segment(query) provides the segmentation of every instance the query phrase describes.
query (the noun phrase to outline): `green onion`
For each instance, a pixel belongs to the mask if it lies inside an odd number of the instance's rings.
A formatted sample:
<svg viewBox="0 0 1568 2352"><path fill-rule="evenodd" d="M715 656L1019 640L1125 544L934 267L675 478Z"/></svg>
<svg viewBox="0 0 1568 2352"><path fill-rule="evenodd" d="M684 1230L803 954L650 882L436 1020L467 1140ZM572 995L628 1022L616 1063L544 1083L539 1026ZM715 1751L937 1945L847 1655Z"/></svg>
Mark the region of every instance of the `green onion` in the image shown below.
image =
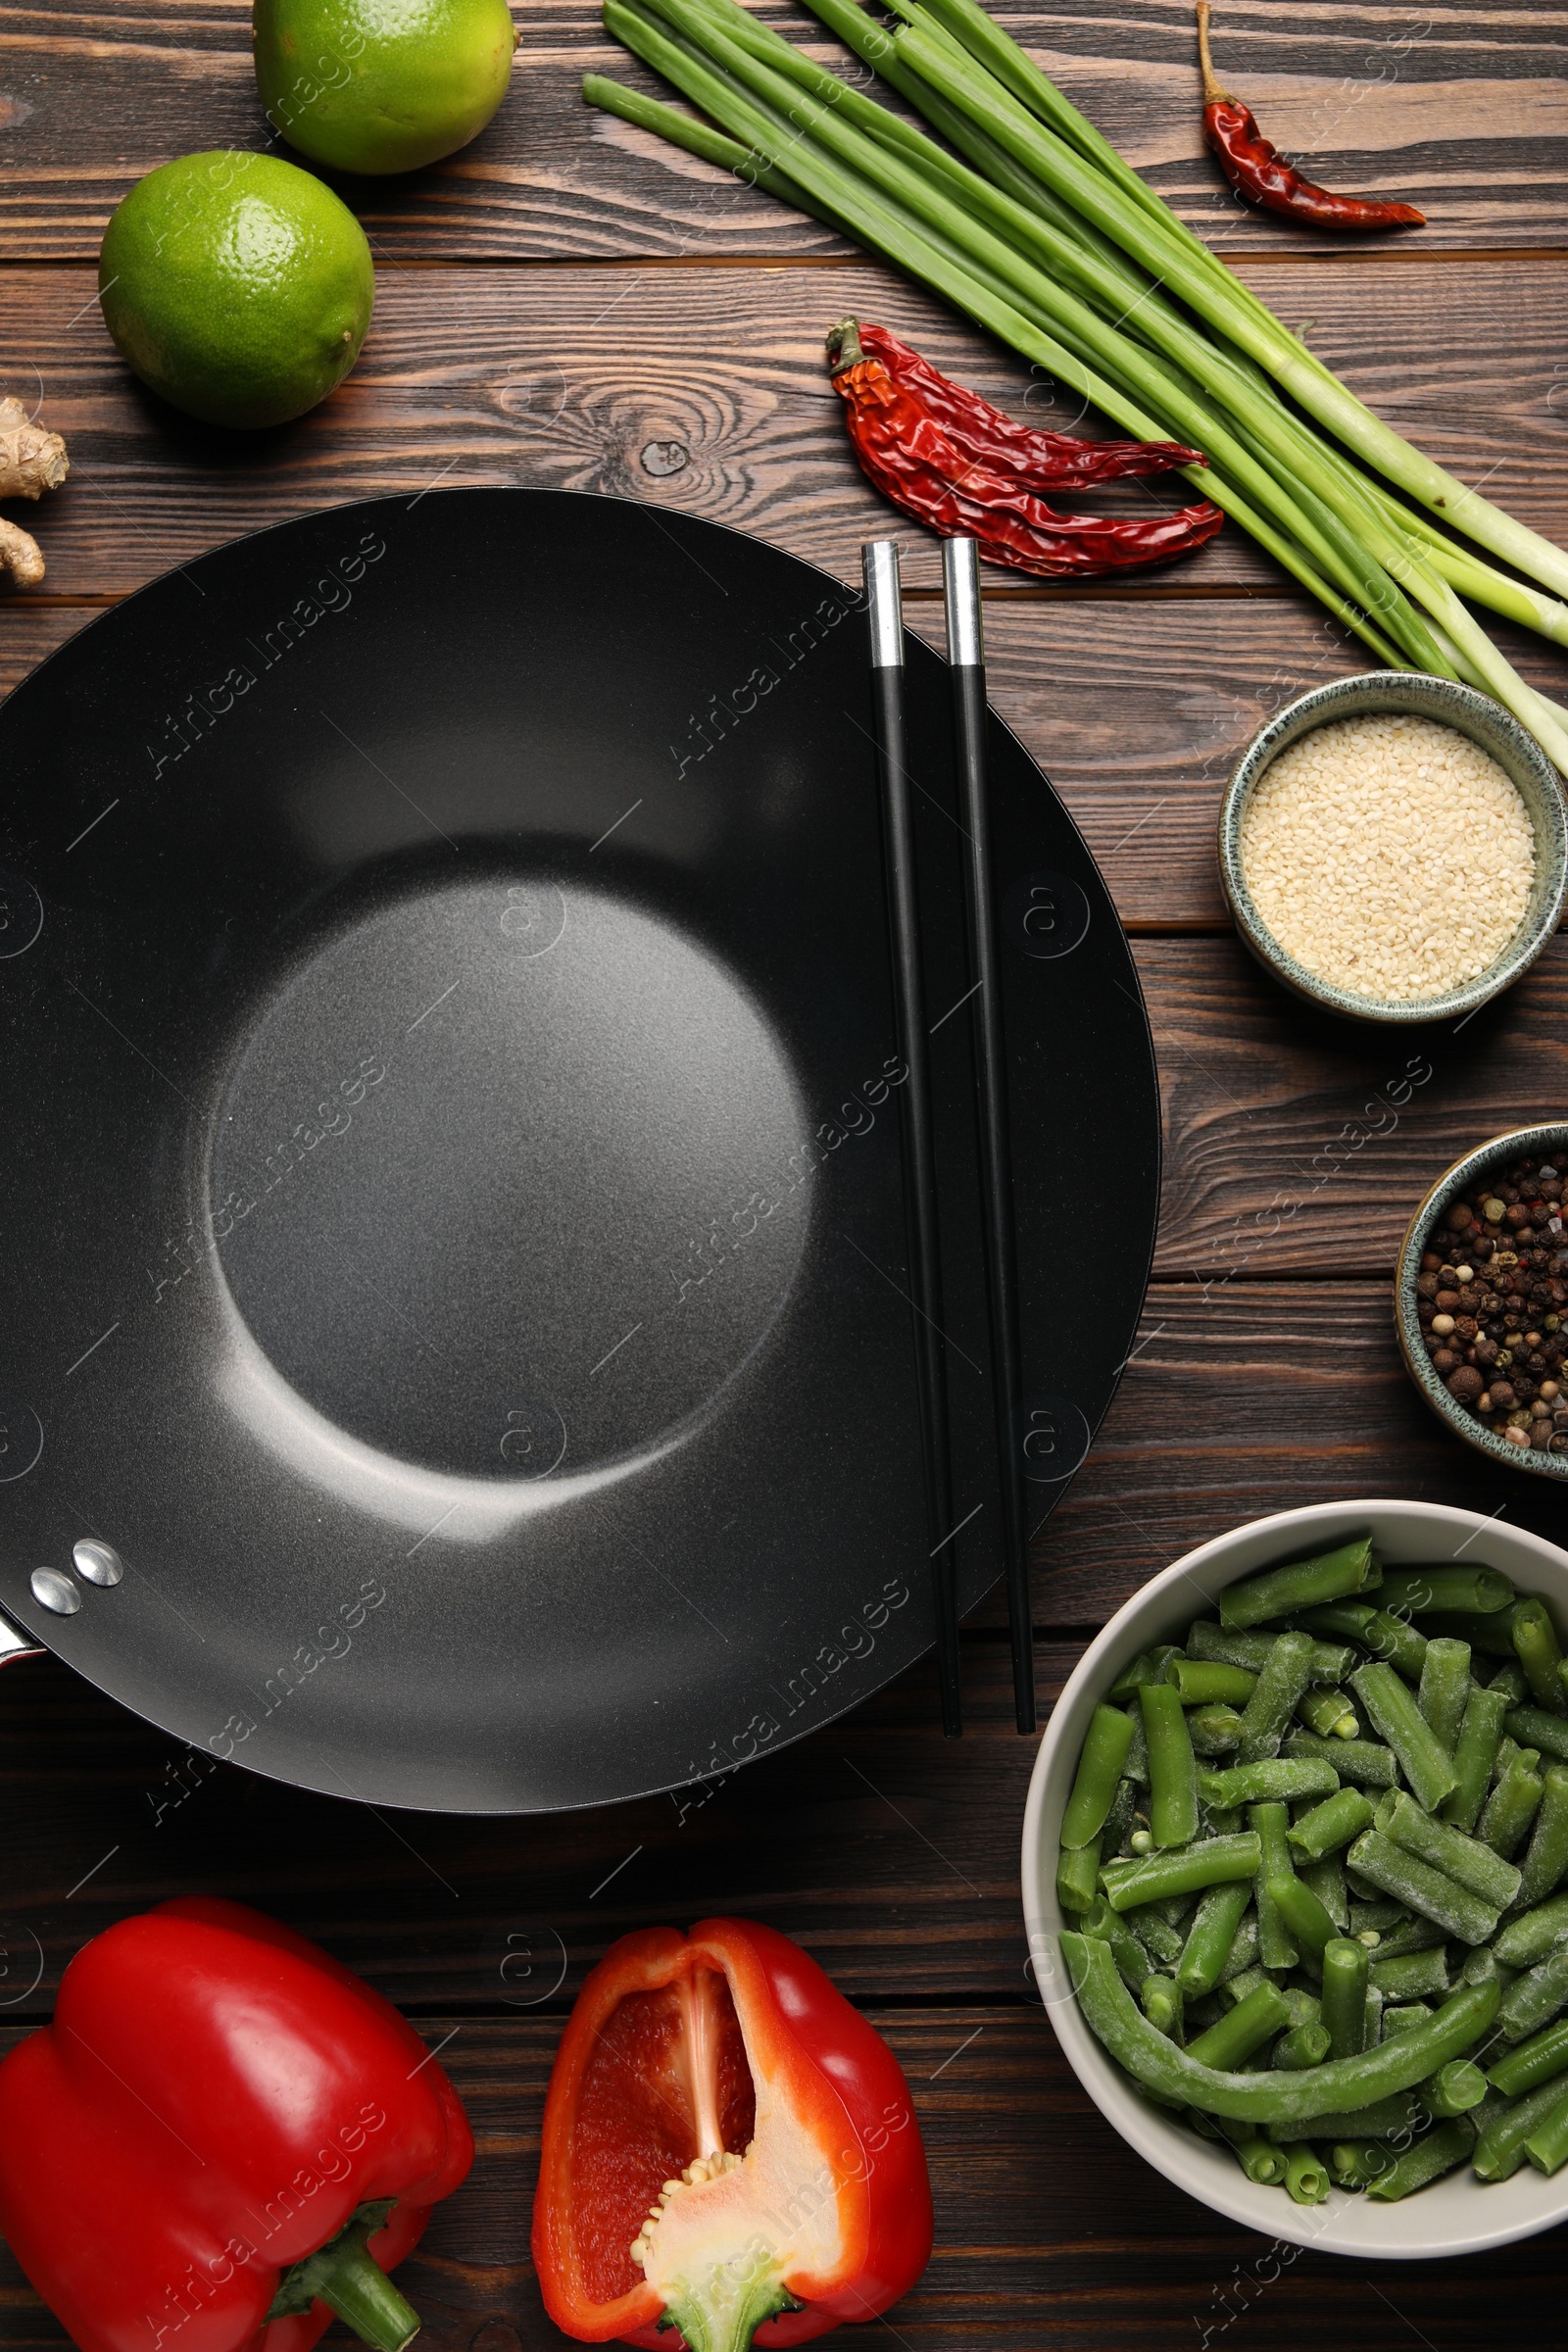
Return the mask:
<svg viewBox="0 0 1568 2352"><path fill-rule="evenodd" d="M1497 696L1568 768L1568 714L1518 677L1461 597L1568 645L1568 609L1541 587L1568 592L1568 557L1449 476L1370 413L1163 204L973 0L894 0L903 24L891 34L852 0L807 0L821 21L919 111L947 147L817 65L734 0L605 0L606 26L710 119L707 123L591 74L585 98L757 184L884 255L1141 439L1183 439L1210 461L1183 471L1388 664L1459 677ZM1459 531L1531 576L1528 586L1458 545Z"/></svg>

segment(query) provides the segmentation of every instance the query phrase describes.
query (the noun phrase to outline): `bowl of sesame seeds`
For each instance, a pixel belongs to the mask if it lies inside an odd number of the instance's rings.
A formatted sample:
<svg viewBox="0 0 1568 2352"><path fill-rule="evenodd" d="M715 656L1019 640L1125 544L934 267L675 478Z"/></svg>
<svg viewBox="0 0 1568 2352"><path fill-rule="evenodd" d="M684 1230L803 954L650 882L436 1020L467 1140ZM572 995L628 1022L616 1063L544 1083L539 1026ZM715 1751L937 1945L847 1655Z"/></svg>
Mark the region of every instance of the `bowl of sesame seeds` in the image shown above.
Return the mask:
<svg viewBox="0 0 1568 2352"><path fill-rule="evenodd" d="M1396 1282L1396 1324L1407 1369L1433 1410L1465 1442L1508 1467L1562 1481L1568 1475L1568 1124L1545 1124L1500 1135L1455 1162L1433 1186L1414 1214L1401 1247Z"/></svg>
<svg viewBox="0 0 1568 2352"><path fill-rule="evenodd" d="M1253 739L1232 773L1219 817L1219 861L1223 885L1240 934L1256 958L1298 997L1366 1022L1408 1024L1468 1014L1512 984L1538 957L1560 919L1568 887L1568 815L1556 771L1537 743L1497 702L1460 683L1420 674L1384 671L1333 681L1285 706Z"/></svg>

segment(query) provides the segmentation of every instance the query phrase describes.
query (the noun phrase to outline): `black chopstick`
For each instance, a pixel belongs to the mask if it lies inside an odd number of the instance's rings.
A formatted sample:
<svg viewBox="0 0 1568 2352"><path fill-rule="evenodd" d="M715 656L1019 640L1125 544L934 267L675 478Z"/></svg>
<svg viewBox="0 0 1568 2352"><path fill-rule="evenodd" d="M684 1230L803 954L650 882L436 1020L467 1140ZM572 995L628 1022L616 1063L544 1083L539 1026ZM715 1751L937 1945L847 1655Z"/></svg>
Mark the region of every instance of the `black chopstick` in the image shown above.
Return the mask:
<svg viewBox="0 0 1568 2352"><path fill-rule="evenodd" d="M980 1110L982 1198L989 1297L997 1449L1004 1514L1005 1571L1017 1730L1032 1733L1036 1722L1032 1615L1021 1437L1017 1422L1022 1393L1004 1043L997 960L985 760L987 710L977 542L960 536L944 541L944 577L949 660L952 672L956 758L967 828L973 1029Z"/></svg>
<svg viewBox="0 0 1568 2352"><path fill-rule="evenodd" d="M903 625L897 542L885 539L864 544L862 558L870 629L871 685L892 917L896 1006L900 1051L907 1071L904 1089L904 1131L910 1181L906 1189L913 1323L920 1404L930 1566L944 1732L957 1738L962 1730L952 1492L936 1183L914 854L905 758Z"/></svg>

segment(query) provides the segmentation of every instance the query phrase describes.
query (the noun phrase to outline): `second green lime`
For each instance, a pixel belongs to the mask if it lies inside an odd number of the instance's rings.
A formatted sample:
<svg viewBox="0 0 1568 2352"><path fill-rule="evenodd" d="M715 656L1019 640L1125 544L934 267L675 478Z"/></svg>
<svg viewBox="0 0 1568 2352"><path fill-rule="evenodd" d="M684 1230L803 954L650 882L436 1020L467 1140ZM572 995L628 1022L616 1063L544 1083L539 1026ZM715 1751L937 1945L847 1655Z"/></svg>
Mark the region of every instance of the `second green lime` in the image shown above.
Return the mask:
<svg viewBox="0 0 1568 2352"><path fill-rule="evenodd" d="M488 122L506 93L517 37L505 0L255 0L253 15L255 63L260 92L270 121L299 151L329 167L361 175L411 172L451 153L468 142Z"/></svg>
<svg viewBox="0 0 1568 2352"><path fill-rule="evenodd" d="M270 426L302 415L332 391L357 360L374 305L374 272L367 238L352 213L314 175L276 157L222 149L185 157L156 169L131 189L112 216L100 255L100 299L106 323L122 356L145 382L181 410L207 421L241 427Z"/></svg>

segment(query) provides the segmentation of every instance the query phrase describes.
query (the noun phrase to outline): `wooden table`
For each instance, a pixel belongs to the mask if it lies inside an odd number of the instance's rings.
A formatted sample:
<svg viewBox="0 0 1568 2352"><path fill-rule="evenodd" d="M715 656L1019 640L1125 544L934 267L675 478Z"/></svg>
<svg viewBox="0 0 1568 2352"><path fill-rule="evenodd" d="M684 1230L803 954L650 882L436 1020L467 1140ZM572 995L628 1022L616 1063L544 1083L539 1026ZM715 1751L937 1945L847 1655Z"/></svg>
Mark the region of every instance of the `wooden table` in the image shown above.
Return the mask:
<svg viewBox="0 0 1568 2352"><path fill-rule="evenodd" d="M432 2352L505 2352L556 2342L527 2257L542 2089L564 2013L588 1964L627 1927L733 1909L798 1936L885 2032L909 2075L935 2176L939 2244L926 2278L885 2323L898 2343L948 2352L1068 2346L1471 2346L1503 2321L1541 2342L1568 2268L1557 2233L1493 2258L1387 2269L1276 2252L1172 2191L1120 2142L1079 2092L1024 1978L1016 1847L1033 1744L1011 1731L1004 1624L992 1602L965 1632L968 1736L943 1743L931 1672L917 1670L852 1720L710 1789L555 1821L375 1816L191 1756L49 1662L6 1675L0 1716L7 1833L0 1906L16 2028L42 2018L71 1953L111 1921L178 1890L231 1891L290 1920L396 1998L445 2056L479 2136L474 2180L435 2220L406 2275ZM175 419L140 393L111 348L94 300L96 247L110 209L143 171L193 148L263 145L243 0L11 0L0 15L0 331L6 382L69 438L73 478L35 518L50 567L43 592L2 600L0 673L7 688L95 613L178 562L254 526L364 495L451 484L534 483L614 492L741 526L855 578L858 541L890 523L854 465L819 357L825 327L852 309L886 321L1007 407L1065 425L1072 402L825 232L577 103L584 70L629 73L587 0L522 0L514 89L492 128L444 169L349 191L376 249L379 300L364 359L338 395L293 428L235 440ZM994 699L1050 771L1102 862L1136 949L1163 1076L1168 1158L1158 1258L1141 1345L1091 1458L1038 1546L1037 1613L1048 1700L1108 1611L1177 1552L1243 1519L1307 1500L1391 1494L1451 1500L1563 1537L1556 1494L1494 1473L1437 1429L1400 1373L1390 1323L1389 1269L1408 1209L1447 1159L1498 1129L1563 1110L1568 957L1559 944L1506 1001L1455 1032L1369 1046L1306 1015L1262 982L1237 946L1219 901L1211 834L1222 778L1264 714L1312 683L1363 665L1325 619L1230 528L1196 560L1144 585L1067 590L999 584L987 600ZM1329 182L1415 196L1432 220L1424 234L1347 250L1240 210L1201 152L1187 0L1134 0L1121 11L1005 12L1074 99L1352 384L1446 463L1559 541L1568 536L1568 286L1560 213L1568 146L1561 15L1544 5L1304 10L1287 0L1237 0L1218 24L1221 67L1284 147L1315 157ZM7 2256L0 2271L0 2331L10 2344L63 2339ZM532 1941L546 1989L557 1936L568 1955L564 1982L531 2008L511 2003L500 1962ZM906 531L910 622L938 628L936 543ZM1563 662L1526 645L1525 672L1560 696ZM1421 1079L1396 1114L1387 1092L1412 1059Z"/></svg>

